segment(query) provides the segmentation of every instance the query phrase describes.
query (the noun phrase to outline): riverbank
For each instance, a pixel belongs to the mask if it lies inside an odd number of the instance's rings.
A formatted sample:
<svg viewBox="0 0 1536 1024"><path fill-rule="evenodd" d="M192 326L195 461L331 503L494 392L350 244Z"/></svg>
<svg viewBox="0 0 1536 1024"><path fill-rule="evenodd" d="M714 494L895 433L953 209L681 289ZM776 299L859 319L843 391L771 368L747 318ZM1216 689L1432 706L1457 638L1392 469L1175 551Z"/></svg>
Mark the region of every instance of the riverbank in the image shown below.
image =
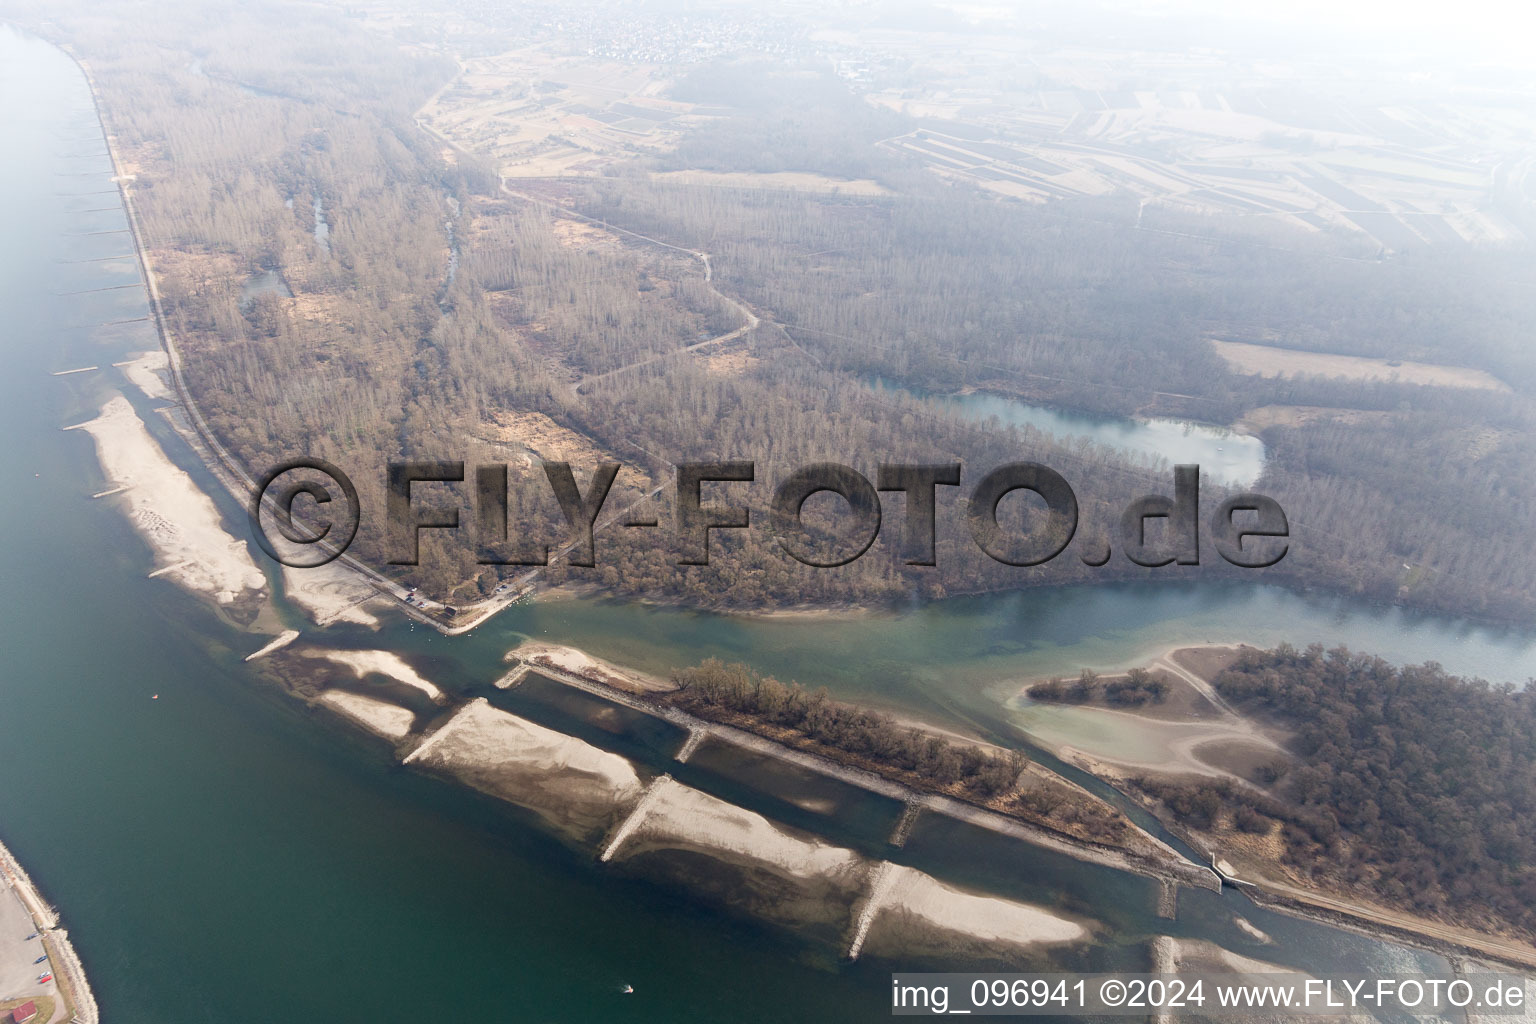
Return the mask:
<svg viewBox="0 0 1536 1024"><path fill-rule="evenodd" d="M1154 808L1142 799L1163 825L1193 848L1209 850L1212 860L1222 865L1224 878L1236 884L1258 906L1383 941L1398 942L1424 949L1455 961L1468 956L1482 958L1517 970L1536 970L1536 945L1499 935L1492 935L1440 922L1370 902L1352 894L1330 892L1290 885L1268 876L1243 870L1241 858L1237 869L1224 858L1234 857L1231 847L1220 847L1221 837L1188 829L1169 817L1164 808Z"/></svg>
<svg viewBox="0 0 1536 1024"><path fill-rule="evenodd" d="M1241 886L1256 903L1379 939L1405 941L1450 957L1469 955L1490 958L1518 968L1536 968L1536 943L1447 923L1382 904L1359 893L1301 884L1287 865L1288 850L1277 823L1267 818L1255 818L1268 828L1241 827L1228 808L1215 815L1208 827L1196 828L1151 791L1159 787L1148 779L1194 785L1201 776L1221 774L1241 793L1252 794L1252 799L1274 801L1271 784L1256 773L1218 772L1195 757L1200 741L1188 742L1184 760L1148 766L1122 756L1088 756L1066 747L1061 755L1129 796L1189 846L1206 852L1227 882ZM1246 728L1238 733L1271 744L1280 766L1296 759L1282 744L1288 736L1275 722L1260 723L1232 707L1216 690L1213 681L1247 646L1199 645L1168 650L1149 664L1171 670L1217 710L1224 721L1239 723ZM1167 724L1161 720L1131 712L1087 705L1088 713L1122 722L1143 718L1148 729Z"/></svg>
<svg viewBox="0 0 1536 1024"><path fill-rule="evenodd" d="M1218 891L1216 875L1179 858L1172 850L1095 848L940 794L919 793L892 781L779 746L762 737L698 718L665 703L666 693L635 686L609 665L569 648L533 643L517 650L536 659L495 682L504 691L545 684L603 698L577 713L585 720L616 727L623 708L678 726L682 742L672 761L635 760L480 696L417 716L393 701L337 688L351 682L306 680L303 689L324 685L311 702L390 744L399 763L474 789L536 816L543 828L619 871L661 883L752 918L787 928L817 946L835 948L850 962L867 949L885 956L1016 957L1031 963L1048 948L1085 943L1103 927L1094 920L986 890L974 891L829 838L839 830L836 818L827 818L827 833L788 822L698 785L712 770L683 768L705 740L777 760L892 801L900 812L888 844L903 847L918 814L931 813L1084 862L1156 880L1167 897L1183 886ZM277 653L268 663L288 672L321 661L358 661L358 653L311 649ZM398 666L367 673L398 678L415 670ZM759 795L774 798L774 786L764 783Z"/></svg>
<svg viewBox="0 0 1536 1024"><path fill-rule="evenodd" d="M225 530L214 502L163 452L127 400L119 395L102 406L98 417L77 426L93 437L107 483L123 491L115 499L127 505L129 519L155 551L161 563L155 574L170 574L188 588L211 596L221 605L232 606L253 617L267 581L250 556L247 546Z"/></svg>
<svg viewBox="0 0 1536 1024"><path fill-rule="evenodd" d="M808 768L815 772L904 803L918 811L930 810L1097 864L1180 884L1212 889L1216 876L1208 869L1189 863L1172 849L1126 822L1132 836L1124 846L1092 841L1061 828L1003 812L938 788L920 789L885 772L873 761L832 757L828 751L783 742L781 738L761 731L748 721L724 721L701 717L669 700L667 694L640 694L616 688L602 679L542 664L537 670L541 676L676 724L694 735L706 735L736 746ZM1096 799L1072 786L1082 799L1099 803ZM1057 778L1059 785L1071 785Z"/></svg>
<svg viewBox="0 0 1536 1024"><path fill-rule="evenodd" d="M99 1024L99 1010L81 961L61 923L59 913L44 898L20 864L6 846L0 841L0 876L28 913L48 957L47 965L52 971L57 992L63 1003L64 1014L56 1014L54 1019L76 1021L80 1024ZM45 984L38 984L39 994L47 994Z"/></svg>
<svg viewBox="0 0 1536 1024"><path fill-rule="evenodd" d="M1125 671L1087 673L1073 682L1056 677L1029 682L1008 703L1018 725L1055 755L1117 785L1135 777L1175 778L1197 776L1227 779L1241 785L1252 785L1267 766L1290 763L1292 756L1283 745L1289 734L1270 723L1258 723L1232 709L1208 681L1245 651L1258 650L1246 644L1202 644L1167 647ZM1126 683L1136 688L1131 699L1117 698L1114 687ZM1155 696L1147 687L1162 687Z"/></svg>
<svg viewBox="0 0 1536 1024"><path fill-rule="evenodd" d="M762 608L705 608L679 601L666 601L653 598L623 598L640 605L662 609L696 610L707 613L763 620L818 620L855 621L898 609L896 602L843 602L832 604L804 604ZM565 582L542 587L536 591L538 600L545 603L554 603L576 599L610 599L610 595L600 585Z"/></svg>
<svg viewBox="0 0 1536 1024"><path fill-rule="evenodd" d="M218 440L199 409L185 377L182 358L165 314L158 282L130 186L137 177L128 171L108 122L102 93L87 62L63 42L56 44L72 60L86 81L98 127L113 170L113 180L122 204L153 323L165 357L164 362L142 357L123 369L126 375L149 396L175 400L178 405L164 410L168 421L192 448L215 478L244 507L256 492L256 481L237 458ZM391 580L345 553L308 580L291 572L284 575L294 598L320 626L338 620L374 626L378 622L363 606L379 598L387 598L405 615L450 634L454 631L437 618L407 602L411 589ZM164 389L160 373L169 373L170 394ZM350 571L351 579L342 578L343 571Z"/></svg>

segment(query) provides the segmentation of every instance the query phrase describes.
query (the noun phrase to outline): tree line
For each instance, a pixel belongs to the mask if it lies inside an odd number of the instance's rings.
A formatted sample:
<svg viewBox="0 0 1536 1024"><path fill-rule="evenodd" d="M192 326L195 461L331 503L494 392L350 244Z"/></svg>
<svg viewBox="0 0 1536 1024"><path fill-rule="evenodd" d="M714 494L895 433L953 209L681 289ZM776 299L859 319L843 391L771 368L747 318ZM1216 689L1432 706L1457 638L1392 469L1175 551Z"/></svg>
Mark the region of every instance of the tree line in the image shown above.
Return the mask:
<svg viewBox="0 0 1536 1024"><path fill-rule="evenodd" d="M1126 825L1116 814L1059 785L1043 781L1020 782L1029 760L1021 750L993 754L974 744L949 740L916 727L903 725L885 714L831 700L824 689L809 691L795 682L787 685L745 666L711 659L671 674L679 688L664 699L701 716L743 726L798 745L804 744L818 752L893 776L920 789L951 793L1055 827L1109 842L1123 834Z"/></svg>
<svg viewBox="0 0 1536 1024"><path fill-rule="evenodd" d="M1213 681L1219 693L1241 711L1276 721L1291 732L1292 765L1275 765L1263 774L1264 791L1229 784L1140 783L1188 824L1208 829L1226 812L1242 830L1266 834L1279 827L1290 869L1321 883L1354 890L1394 906L1488 930L1489 924L1536 936L1536 698L1529 689L1449 675L1435 663L1397 668L1381 658L1314 645L1302 650L1286 645L1271 651L1247 651Z"/></svg>

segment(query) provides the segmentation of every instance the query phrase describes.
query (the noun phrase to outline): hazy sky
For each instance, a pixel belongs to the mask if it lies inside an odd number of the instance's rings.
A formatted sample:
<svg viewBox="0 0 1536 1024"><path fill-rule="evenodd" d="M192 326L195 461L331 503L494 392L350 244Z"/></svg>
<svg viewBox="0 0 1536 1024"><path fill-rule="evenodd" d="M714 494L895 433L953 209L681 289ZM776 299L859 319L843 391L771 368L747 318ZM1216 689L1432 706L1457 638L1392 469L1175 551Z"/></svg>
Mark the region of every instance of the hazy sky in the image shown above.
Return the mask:
<svg viewBox="0 0 1536 1024"><path fill-rule="evenodd" d="M1536 5L1526 0L1314 0L1278 0L1269 4L1242 0L1236 3L1217 0L1166 0L1160 3L1129 3L1128 7L1184 13L1198 13L1216 18L1278 24L1291 29L1364 39L1409 36L1416 45L1474 57L1481 51L1502 61L1514 59L1523 64L1534 63L1533 46L1536 42Z"/></svg>

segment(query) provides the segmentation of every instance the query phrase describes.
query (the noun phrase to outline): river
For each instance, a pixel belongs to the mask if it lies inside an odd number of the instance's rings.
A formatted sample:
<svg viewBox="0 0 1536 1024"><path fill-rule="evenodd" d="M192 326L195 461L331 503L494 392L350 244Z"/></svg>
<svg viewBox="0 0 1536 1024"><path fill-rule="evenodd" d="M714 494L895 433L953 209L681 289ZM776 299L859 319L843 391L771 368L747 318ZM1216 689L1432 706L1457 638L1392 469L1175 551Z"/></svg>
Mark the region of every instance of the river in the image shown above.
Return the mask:
<svg viewBox="0 0 1536 1024"><path fill-rule="evenodd" d="M0 505L6 598L0 633L8 662L0 689L0 834L62 913L108 1020L266 1022L279 1013L345 1021L424 1015L491 1020L842 1021L886 1019L890 961L845 962L788 934L722 912L682 891L605 869L482 796L397 767L382 749L280 695L240 660L262 643L165 579L148 579L152 556L112 501L87 497L105 487L89 437L58 429L91 417L107 398L124 393L170 455L214 495L235 530L241 513L153 409L110 365L156 344L146 322L96 326L145 315L142 290L85 291L135 281L130 245L84 79L60 51L0 28L0 126L10 154L0 164L0 315L4 316L0 462L13 489ZM1536 664L1534 638L1257 587L1191 588L1111 586L959 600L851 620L734 618L584 599L514 608L466 637L450 639L397 619L377 633L354 627L315 631L280 599L277 610L317 642L413 653L446 688L483 690L507 649L525 635L557 640L654 670L718 654L846 694L1007 730L1005 701L1021 678L1088 665L1109 666L1183 639L1341 641L1413 661L1425 656L1494 678L1526 678ZM1138 881L1056 855L1020 856L1020 848L935 819L919 823L904 855L945 878L1070 907L1107 923L1105 936L1081 954L1081 965L1126 963L1156 929L1240 944L1239 913L1276 939L1256 955L1319 970L1437 968L1438 958L1252 908L1237 895L1187 894L1177 924L1158 923L1127 893Z"/></svg>

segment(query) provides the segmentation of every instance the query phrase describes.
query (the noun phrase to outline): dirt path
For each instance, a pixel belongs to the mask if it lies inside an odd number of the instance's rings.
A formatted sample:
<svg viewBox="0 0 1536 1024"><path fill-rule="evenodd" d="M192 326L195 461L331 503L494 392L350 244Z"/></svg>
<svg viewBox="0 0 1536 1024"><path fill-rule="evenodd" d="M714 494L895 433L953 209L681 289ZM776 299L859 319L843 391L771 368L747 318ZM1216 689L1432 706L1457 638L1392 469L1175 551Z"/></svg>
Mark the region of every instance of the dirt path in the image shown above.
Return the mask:
<svg viewBox="0 0 1536 1024"><path fill-rule="evenodd" d="M1243 720L1236 710L1222 698L1210 682L1179 665L1172 659L1173 650L1155 659L1150 668L1163 669L1182 679L1219 710L1232 719Z"/></svg>
<svg viewBox="0 0 1536 1024"><path fill-rule="evenodd" d="M576 220L609 233L620 234L649 244L685 254L699 261L704 269L704 280L715 296L742 316L745 324L729 332L672 351L656 354L640 361L598 374L583 377L572 386L573 393L579 395L587 386L642 367L736 339L758 327L762 321L750 307L733 297L727 295L714 286L710 254L676 245L657 238L590 217L538 196L512 189L503 181L500 187L505 194L552 211L559 216ZM423 126L439 138L444 138L431 129Z"/></svg>
<svg viewBox="0 0 1536 1024"><path fill-rule="evenodd" d="M1250 892L1278 896L1287 909L1299 907L1302 913L1311 908L1345 916L1365 925L1388 930L1393 938L1404 935L1421 937L1444 943L1527 968L1536 967L1536 947L1508 942L1465 929L1395 912L1376 906L1349 901L1267 879L1255 883Z"/></svg>

